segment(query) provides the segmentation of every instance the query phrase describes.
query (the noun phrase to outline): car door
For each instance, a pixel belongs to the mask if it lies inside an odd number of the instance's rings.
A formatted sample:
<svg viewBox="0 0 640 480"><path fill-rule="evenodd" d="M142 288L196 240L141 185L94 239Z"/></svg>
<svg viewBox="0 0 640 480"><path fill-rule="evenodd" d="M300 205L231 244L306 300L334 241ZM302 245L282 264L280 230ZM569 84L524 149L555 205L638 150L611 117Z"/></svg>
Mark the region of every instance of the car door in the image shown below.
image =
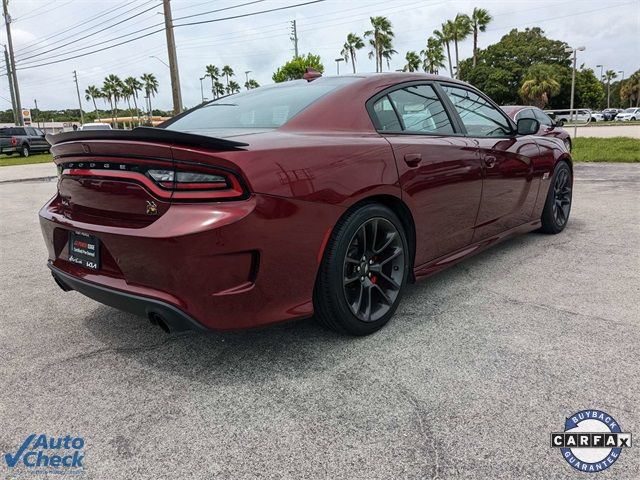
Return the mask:
<svg viewBox="0 0 640 480"><path fill-rule="evenodd" d="M502 110L478 92L460 85L442 84L442 88L465 129L467 136L476 143L482 161L483 177L482 197L473 238L474 242L482 240L523 224L530 220L537 194L537 182L534 182L534 159L541 155L533 136L517 136L512 123Z"/></svg>
<svg viewBox="0 0 640 480"><path fill-rule="evenodd" d="M459 249L471 243L475 221L480 201L482 188L481 167L476 145L460 133L443 105L442 100L432 84L423 82L410 82L383 92L372 98L367 104L376 128L391 144L395 157L404 200L412 209L416 226L416 266Z"/></svg>
<svg viewBox="0 0 640 480"><path fill-rule="evenodd" d="M29 144L31 151L39 151L43 149L43 145L42 145L40 137L36 134L35 128L29 127L25 127L25 131Z"/></svg>

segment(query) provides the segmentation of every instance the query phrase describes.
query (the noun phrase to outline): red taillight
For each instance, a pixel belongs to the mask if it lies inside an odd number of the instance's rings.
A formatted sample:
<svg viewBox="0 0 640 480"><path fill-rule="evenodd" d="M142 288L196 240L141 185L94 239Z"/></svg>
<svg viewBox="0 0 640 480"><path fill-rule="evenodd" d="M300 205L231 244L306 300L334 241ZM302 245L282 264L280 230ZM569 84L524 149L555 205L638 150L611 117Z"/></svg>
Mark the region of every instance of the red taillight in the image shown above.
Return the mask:
<svg viewBox="0 0 640 480"><path fill-rule="evenodd" d="M240 183L234 174L209 168L202 167L194 170L187 170L149 169L145 174L163 188L173 191L172 199L183 200L196 199L227 199L241 197L245 194Z"/></svg>
<svg viewBox="0 0 640 480"><path fill-rule="evenodd" d="M18 142L17 143L17 138L14 136L12 136L11 139L11 144L12 146L16 146Z"/></svg>

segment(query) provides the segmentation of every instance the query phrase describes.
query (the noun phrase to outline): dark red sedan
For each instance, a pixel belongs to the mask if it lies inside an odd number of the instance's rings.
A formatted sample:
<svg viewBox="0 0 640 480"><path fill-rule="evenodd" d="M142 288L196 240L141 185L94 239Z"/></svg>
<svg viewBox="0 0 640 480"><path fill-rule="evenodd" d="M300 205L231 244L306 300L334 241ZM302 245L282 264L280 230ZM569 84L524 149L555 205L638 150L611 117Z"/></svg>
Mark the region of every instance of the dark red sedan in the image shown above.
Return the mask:
<svg viewBox="0 0 640 480"><path fill-rule="evenodd" d="M516 122L522 118L535 119L539 121L540 125L537 135L544 136L549 136L561 139L565 144L566 148L571 152L571 139L569 133L544 112L539 108L531 106L515 106L502 106L501 108Z"/></svg>
<svg viewBox="0 0 640 480"><path fill-rule="evenodd" d="M516 125L493 101L469 85L447 78L418 74L392 73L341 77L313 78L266 86L216 100L179 115L159 128L137 128L131 131L85 131L48 136L59 172L58 193L40 210L40 222L49 253L48 265L61 289L77 291L105 304L145 316L166 330L247 328L313 315L326 326L360 336L380 329L395 312L406 283L432 274L513 235L539 229L559 234L567 225L572 199L572 160L562 140L530 135L539 131L538 120L520 119Z"/></svg>

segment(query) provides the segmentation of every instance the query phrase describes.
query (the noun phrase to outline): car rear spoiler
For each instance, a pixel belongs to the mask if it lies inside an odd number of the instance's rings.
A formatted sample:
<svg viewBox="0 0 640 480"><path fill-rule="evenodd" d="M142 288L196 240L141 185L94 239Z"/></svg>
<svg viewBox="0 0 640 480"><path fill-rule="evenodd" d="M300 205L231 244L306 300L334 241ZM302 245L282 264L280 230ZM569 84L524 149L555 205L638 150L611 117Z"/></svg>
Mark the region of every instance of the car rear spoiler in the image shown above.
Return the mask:
<svg viewBox="0 0 640 480"><path fill-rule="evenodd" d="M247 143L188 133L161 128L149 127L137 127L131 130L101 130L73 131L55 134L47 134L46 139L52 146L58 144L74 141L93 140L117 140L150 141L176 144L188 146L206 147L210 148L226 150L237 150L247 146Z"/></svg>

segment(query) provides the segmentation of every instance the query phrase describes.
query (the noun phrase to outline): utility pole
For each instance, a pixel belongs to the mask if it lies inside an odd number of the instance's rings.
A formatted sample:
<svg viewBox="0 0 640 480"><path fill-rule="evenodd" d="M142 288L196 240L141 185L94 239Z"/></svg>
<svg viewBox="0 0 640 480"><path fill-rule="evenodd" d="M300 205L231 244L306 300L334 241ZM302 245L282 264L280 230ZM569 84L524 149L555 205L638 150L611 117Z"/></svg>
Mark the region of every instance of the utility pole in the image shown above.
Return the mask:
<svg viewBox="0 0 640 480"><path fill-rule="evenodd" d="M11 69L10 75L12 76L12 80L17 114L17 125L24 125L20 95L16 72L14 55L10 24L11 22L11 18L8 11L8 0L3 0L3 12L5 20L7 35L9 61Z"/></svg>
<svg viewBox="0 0 640 480"><path fill-rule="evenodd" d="M76 86L77 96L79 104L80 112L80 120L82 126L84 123L83 112L82 105L79 88L76 70L73 71L75 84Z"/></svg>
<svg viewBox="0 0 640 480"><path fill-rule="evenodd" d="M4 53L8 80L11 97L13 116L14 120L14 124L18 125L18 116L16 104L15 99L15 95L12 75L11 71L9 58L6 45L4 47Z"/></svg>
<svg viewBox="0 0 640 480"><path fill-rule="evenodd" d="M38 115L39 115L39 113L41 112L39 112L38 108L37 99L34 99L35 109L36 110L38 110ZM37 122L37 127L40 128L39 123L39 117L40 116L38 116Z"/></svg>
<svg viewBox="0 0 640 480"><path fill-rule="evenodd" d="M170 0L163 0L165 23L165 28L167 44L169 64L171 80L173 101L173 113L176 115L182 112L182 101L178 65L173 26Z"/></svg>
<svg viewBox="0 0 640 480"><path fill-rule="evenodd" d="M290 23L292 23L292 37L289 38L294 42L295 59L296 57L297 59L299 55L298 52L298 40L297 31L296 20L294 20Z"/></svg>
<svg viewBox="0 0 640 480"><path fill-rule="evenodd" d="M574 139L577 135L577 117L574 122L574 101L575 85L576 65L577 51L584 51L586 47L582 46L577 48L567 47L565 49L565 53L572 53L573 55L572 81L571 86L570 109L570 122L573 122L574 130Z"/></svg>
<svg viewBox="0 0 640 480"><path fill-rule="evenodd" d="M245 87L248 91L249 89L249 78L248 76L251 71L245 71L246 80L245 85Z"/></svg>

